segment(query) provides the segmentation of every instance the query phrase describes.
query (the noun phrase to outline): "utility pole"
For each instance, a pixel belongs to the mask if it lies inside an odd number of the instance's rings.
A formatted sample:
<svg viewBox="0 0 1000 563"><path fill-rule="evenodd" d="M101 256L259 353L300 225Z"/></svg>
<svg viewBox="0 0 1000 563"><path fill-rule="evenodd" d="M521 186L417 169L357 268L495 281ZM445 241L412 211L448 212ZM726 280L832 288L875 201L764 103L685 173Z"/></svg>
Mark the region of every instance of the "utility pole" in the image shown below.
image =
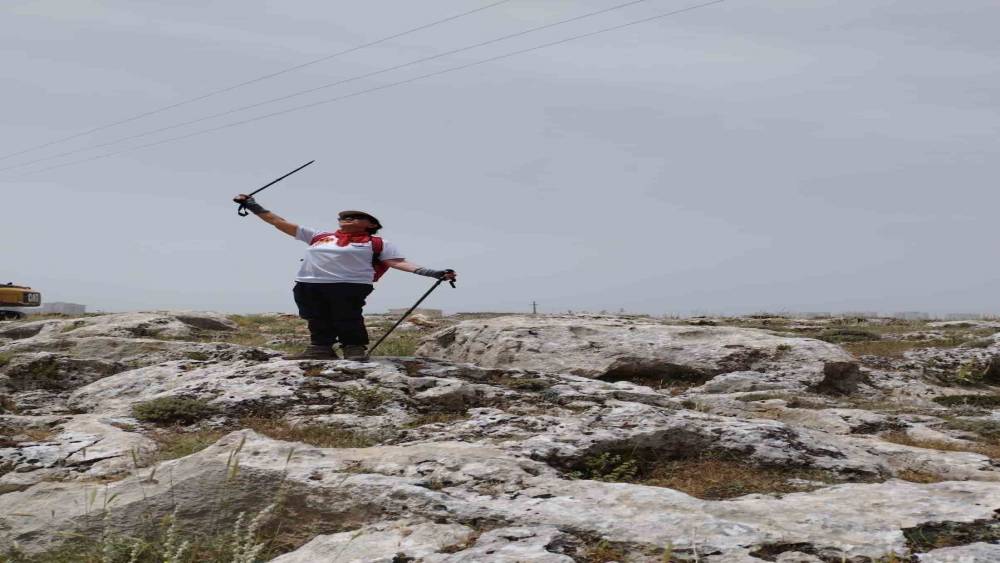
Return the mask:
<svg viewBox="0 0 1000 563"><path fill-rule="evenodd" d="M537 314L537 302L533 301L532 304L532 310L533 308L532 314L535 315Z"/></svg>

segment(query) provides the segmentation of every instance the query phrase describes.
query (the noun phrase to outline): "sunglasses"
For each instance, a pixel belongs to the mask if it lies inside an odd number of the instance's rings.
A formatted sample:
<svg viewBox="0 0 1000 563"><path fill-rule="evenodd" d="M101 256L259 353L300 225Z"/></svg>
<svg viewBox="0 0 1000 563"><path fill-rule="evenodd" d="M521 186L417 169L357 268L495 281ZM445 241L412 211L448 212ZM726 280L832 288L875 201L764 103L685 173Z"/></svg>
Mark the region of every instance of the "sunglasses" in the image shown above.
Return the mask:
<svg viewBox="0 0 1000 563"><path fill-rule="evenodd" d="M339 217L339 220L367 220L368 218L367 216L361 215L345 215Z"/></svg>

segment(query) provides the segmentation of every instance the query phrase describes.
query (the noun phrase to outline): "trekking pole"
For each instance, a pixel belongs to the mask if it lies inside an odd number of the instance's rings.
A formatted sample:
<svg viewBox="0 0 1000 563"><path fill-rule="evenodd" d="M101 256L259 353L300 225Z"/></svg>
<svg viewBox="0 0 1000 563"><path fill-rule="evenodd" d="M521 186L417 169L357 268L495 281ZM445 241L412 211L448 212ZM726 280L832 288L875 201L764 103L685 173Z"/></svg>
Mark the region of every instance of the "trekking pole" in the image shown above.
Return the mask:
<svg viewBox="0 0 1000 563"><path fill-rule="evenodd" d="M299 171L315 162L315 160L311 160L305 164L293 170L248 194L248 198L254 195L289 176ZM250 214L246 209L245 205L241 203L237 211L239 216L246 216Z"/></svg>
<svg viewBox="0 0 1000 563"><path fill-rule="evenodd" d="M445 281L445 278L440 278L433 284L431 288L427 290L419 300L403 314L401 318L368 350L367 355L370 355L403 321L408 316L443 282ZM455 280L448 280L452 288L456 287ZM445 273L451 273L454 271L448 268Z"/></svg>

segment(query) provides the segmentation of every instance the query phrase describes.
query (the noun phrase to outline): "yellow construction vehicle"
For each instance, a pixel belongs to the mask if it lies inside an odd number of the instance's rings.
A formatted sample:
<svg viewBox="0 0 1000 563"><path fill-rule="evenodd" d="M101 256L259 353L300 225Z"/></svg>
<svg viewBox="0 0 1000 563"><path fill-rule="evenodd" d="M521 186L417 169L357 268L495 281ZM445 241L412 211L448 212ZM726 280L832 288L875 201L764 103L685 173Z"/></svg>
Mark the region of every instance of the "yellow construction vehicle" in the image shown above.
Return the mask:
<svg viewBox="0 0 1000 563"><path fill-rule="evenodd" d="M24 312L13 308L34 307L38 307L42 304L41 294L29 287L15 285L11 283L0 285L0 320L15 319L24 318Z"/></svg>

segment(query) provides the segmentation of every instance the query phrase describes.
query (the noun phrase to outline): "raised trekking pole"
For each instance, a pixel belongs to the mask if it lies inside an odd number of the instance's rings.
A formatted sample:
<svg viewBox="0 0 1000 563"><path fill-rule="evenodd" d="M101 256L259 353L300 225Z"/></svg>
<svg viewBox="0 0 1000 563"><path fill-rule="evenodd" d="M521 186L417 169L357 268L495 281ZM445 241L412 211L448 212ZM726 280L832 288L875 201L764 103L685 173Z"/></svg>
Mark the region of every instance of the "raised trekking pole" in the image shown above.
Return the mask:
<svg viewBox="0 0 1000 563"><path fill-rule="evenodd" d="M248 195L249 198L276 183L299 171L315 162L315 160L311 160L305 164L291 171L261 187ZM245 204L241 203L237 211L239 216L245 216L249 215L249 211L247 211Z"/></svg>
<svg viewBox="0 0 1000 563"><path fill-rule="evenodd" d="M427 290L413 306L409 308L395 324L372 346L368 350L367 355L369 356L403 321L408 316L446 279L444 278L440 278L433 284L431 288ZM455 280L448 280L452 288L456 287ZM445 273L453 273L452 269L446 269Z"/></svg>

